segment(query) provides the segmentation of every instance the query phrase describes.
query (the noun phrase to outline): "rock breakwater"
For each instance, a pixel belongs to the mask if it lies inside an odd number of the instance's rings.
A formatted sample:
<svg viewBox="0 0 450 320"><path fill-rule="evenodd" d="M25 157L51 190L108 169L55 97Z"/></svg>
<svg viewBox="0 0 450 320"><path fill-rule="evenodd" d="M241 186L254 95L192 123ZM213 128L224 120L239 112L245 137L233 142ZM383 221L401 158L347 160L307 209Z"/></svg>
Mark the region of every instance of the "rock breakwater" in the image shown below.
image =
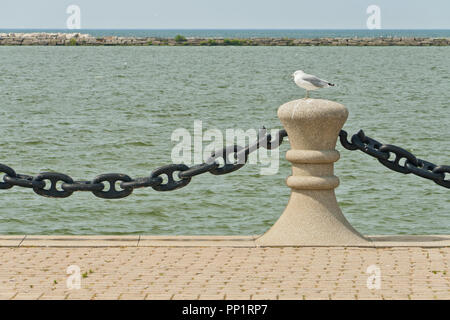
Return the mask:
<svg viewBox="0 0 450 320"><path fill-rule="evenodd" d="M234 38L230 39L224 38L187 38L180 35L174 38L140 37L123 37L111 36L95 37L88 34L76 33L0 33L0 45L6 46L10 45L49 46L225 46L229 45L236 46L450 46L450 38L420 38L400 37L356 38L301 38L297 39L287 38L252 38L248 39Z"/></svg>

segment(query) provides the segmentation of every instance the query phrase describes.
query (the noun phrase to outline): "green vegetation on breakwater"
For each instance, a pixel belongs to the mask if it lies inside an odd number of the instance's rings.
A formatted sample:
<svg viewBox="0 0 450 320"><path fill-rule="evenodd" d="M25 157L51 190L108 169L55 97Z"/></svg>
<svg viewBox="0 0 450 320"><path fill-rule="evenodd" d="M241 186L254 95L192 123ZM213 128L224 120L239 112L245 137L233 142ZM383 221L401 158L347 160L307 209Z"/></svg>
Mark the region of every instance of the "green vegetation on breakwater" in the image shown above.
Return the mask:
<svg viewBox="0 0 450 320"><path fill-rule="evenodd" d="M187 38L180 34L172 38L144 37L120 37L114 36L94 37L88 34L72 33L0 33L0 45L31 45L54 46L99 46L103 45L114 46L226 46L450 46L450 38L418 38L390 37L368 38L285 38L253 38L249 39L237 38Z"/></svg>

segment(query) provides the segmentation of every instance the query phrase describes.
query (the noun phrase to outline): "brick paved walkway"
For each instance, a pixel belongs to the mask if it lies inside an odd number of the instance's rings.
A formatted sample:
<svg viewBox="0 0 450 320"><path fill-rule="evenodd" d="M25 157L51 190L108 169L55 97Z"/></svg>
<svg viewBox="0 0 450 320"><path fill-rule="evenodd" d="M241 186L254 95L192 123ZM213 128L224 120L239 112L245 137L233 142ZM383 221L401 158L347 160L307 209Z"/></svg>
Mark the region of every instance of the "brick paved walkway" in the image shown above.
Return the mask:
<svg viewBox="0 0 450 320"><path fill-rule="evenodd" d="M450 247L432 248L410 247L383 248L303 247L268 248L240 247L135 247L0 247L0 299L450 299ZM78 265L81 270L81 289L67 289L66 281L68 277L66 270L69 265ZM367 289L367 279L372 275L365 272L372 264L380 268L381 289Z"/></svg>

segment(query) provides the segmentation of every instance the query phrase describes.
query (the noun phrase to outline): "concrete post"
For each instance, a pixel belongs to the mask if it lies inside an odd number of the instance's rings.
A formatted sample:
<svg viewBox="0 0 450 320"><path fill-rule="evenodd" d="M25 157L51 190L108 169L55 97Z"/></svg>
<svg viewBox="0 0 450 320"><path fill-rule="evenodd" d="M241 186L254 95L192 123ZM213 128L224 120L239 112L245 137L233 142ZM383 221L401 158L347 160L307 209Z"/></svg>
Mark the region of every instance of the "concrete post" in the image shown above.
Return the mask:
<svg viewBox="0 0 450 320"><path fill-rule="evenodd" d="M338 135L348 116L348 110L341 104L327 100L317 99L301 99L286 103L278 109L278 116L287 132L292 149L287 152L286 157L293 165L292 176L287 178L287 185L292 189L290 199L283 213L275 224L263 235L256 240L256 244L262 246L327 246L368 245L369 241L357 232L344 217L337 203L334 190L339 184L339 180L334 174L334 164L340 157L339 152L335 150Z"/></svg>

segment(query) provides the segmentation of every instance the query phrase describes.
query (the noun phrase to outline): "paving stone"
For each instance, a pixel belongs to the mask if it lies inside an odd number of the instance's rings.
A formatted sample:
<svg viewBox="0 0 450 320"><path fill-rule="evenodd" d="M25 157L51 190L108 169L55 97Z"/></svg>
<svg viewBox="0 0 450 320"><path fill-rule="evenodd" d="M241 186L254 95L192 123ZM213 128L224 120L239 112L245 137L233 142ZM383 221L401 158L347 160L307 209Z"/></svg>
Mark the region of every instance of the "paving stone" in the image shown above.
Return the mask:
<svg viewBox="0 0 450 320"><path fill-rule="evenodd" d="M450 247L432 248L348 248L330 247L260 248L225 247L146 247L130 246L119 247L0 247L0 299L141 299L156 300L165 299L294 299L450 299ZM68 290L66 281L71 275L67 273L67 268L72 265L80 267L81 290ZM372 265L378 266L381 285L380 290L367 288L367 279L375 274L367 273L367 268Z"/></svg>

